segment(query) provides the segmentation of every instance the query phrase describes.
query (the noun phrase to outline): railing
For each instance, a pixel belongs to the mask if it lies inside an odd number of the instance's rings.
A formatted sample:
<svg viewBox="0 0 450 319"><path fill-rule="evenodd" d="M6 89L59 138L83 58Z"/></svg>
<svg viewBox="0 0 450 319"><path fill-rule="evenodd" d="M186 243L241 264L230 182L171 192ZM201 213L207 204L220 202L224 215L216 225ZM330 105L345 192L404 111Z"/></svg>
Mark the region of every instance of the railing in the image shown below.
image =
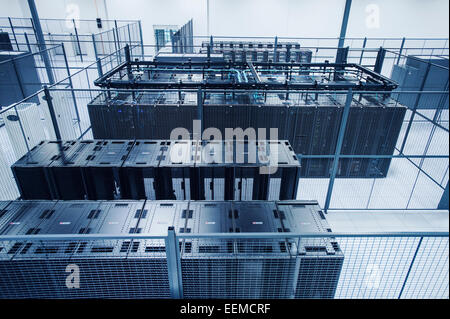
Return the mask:
<svg viewBox="0 0 450 319"><path fill-rule="evenodd" d="M8 274L9 279L2 284L2 295L11 298L26 298L31 296L39 298L212 298L328 298L347 299L354 298L381 299L449 298L449 232L391 232L369 233L300 233L227 233L195 234L177 233L170 228L166 234L156 235L143 234L123 235L44 235L0 236L0 246L5 247L2 257L2 265L12 267ZM296 247L309 246L321 246L331 242L336 253L332 255L316 252L297 254ZM226 247L218 253L200 250L201 244L207 242ZM8 255L6 250L13 250L19 242L28 249L23 253ZM284 245L287 249L277 252L266 248ZM135 274L146 274L146 280L133 280ZM20 279L21 285L11 285ZM102 247L114 247L111 251ZM81 244L83 252L78 251Z"/></svg>
<svg viewBox="0 0 450 319"><path fill-rule="evenodd" d="M64 58L73 63L87 63L95 61L100 57L110 54L117 51L128 43L131 46L142 45L142 31L140 21L116 20L102 20L102 28L98 28L96 20L75 20L53 19L41 19L41 24L43 29L45 44L49 46L54 46L64 43L66 50L64 55L61 49L57 50L55 56L62 62ZM0 18L0 29L9 33L14 51L23 51L36 52L40 50L37 41L33 24L32 19L20 18ZM83 67L87 66L82 64Z"/></svg>

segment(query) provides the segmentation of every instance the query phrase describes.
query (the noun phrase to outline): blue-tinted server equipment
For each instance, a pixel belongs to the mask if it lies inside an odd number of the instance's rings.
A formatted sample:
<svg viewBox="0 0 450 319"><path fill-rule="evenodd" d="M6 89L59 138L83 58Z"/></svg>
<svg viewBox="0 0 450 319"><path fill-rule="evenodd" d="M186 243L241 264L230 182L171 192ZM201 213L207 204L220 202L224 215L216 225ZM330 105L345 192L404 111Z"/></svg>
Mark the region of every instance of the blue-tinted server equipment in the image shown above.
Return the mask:
<svg viewBox="0 0 450 319"><path fill-rule="evenodd" d="M0 202L0 236L15 236L21 239L0 240L0 298L172 298L174 289L173 275L179 280L180 297L189 298L333 298L339 280L344 257L337 240L331 236L319 237L331 231L319 206L313 201L255 201L249 202L229 201L14 201L9 203ZM170 226L178 237L171 249L179 250L179 254L169 257L165 239ZM257 238L258 233L284 233L287 237ZM57 235L66 236L64 240L37 239L36 235ZM75 287L69 276L74 268L80 274ZM257 237L218 237L218 233L233 235L253 234ZM174 258L179 267L169 271L169 258ZM302 233L319 236L301 238L288 236ZM113 239L115 235L134 235L134 238ZM105 236L105 240L88 236L93 234ZM140 238L135 235L159 236L155 238ZM189 238L190 234L207 236L200 238Z"/></svg>

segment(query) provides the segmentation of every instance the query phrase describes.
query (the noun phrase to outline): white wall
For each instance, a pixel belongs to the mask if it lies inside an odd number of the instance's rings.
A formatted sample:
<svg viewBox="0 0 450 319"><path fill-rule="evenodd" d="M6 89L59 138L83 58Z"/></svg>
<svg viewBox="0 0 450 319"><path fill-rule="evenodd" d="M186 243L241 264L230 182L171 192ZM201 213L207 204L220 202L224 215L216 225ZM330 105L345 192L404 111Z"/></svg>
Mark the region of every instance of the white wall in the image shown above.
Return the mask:
<svg viewBox="0 0 450 319"><path fill-rule="evenodd" d="M347 37L447 37L449 36L449 0L383 0L353 0L352 4L347 33ZM379 11L379 26L370 18L377 13L373 11ZM374 3L378 8L369 6Z"/></svg>
<svg viewBox="0 0 450 319"><path fill-rule="evenodd" d="M213 35L258 36L336 37L339 35L345 0L210 0L210 31ZM448 37L449 5L448 0L353 0L347 34L347 37ZM112 19L137 19L142 21L145 44L154 43L153 32L153 25L158 24L182 25L190 19L194 18L194 34L199 35L206 35L206 0L41 0L35 0L40 18L72 18L72 13L67 10L71 4L78 4L81 19L107 18ZM0 0L1 16L29 16L25 0ZM374 8L371 4L377 5L379 23L373 23ZM372 23L367 24L368 18ZM365 11L372 8L371 12Z"/></svg>
<svg viewBox="0 0 450 319"><path fill-rule="evenodd" d="M339 35L343 12L345 4L345 0L322 0L310 1L288 0L248 0L244 1L240 0L210 0L210 28L211 34L216 35L257 36L264 36L321 37L335 37Z"/></svg>

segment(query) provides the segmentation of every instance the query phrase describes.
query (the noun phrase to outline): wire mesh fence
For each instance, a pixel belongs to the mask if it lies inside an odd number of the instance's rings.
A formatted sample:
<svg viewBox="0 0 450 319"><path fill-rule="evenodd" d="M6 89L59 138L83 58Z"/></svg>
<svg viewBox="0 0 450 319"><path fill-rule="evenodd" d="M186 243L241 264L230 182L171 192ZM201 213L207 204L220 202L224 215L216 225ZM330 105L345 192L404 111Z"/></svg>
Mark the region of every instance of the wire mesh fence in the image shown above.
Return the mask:
<svg viewBox="0 0 450 319"><path fill-rule="evenodd" d="M142 44L142 33L139 21L117 20L101 20L100 23L96 20L52 19L40 19L42 29L46 45L51 47L64 44L67 52L63 52L61 48L55 51L54 59L63 62L65 58L75 66L80 63L81 68L85 66L83 63L96 61L100 57L105 56L117 51L126 44L133 46ZM41 51L32 20L33 19L21 18L12 18L0 17L0 29L8 33L11 40L13 51L36 52Z"/></svg>
<svg viewBox="0 0 450 319"><path fill-rule="evenodd" d="M47 235L0 236L0 259L2 276L0 294L2 298L267 298L403 299L426 298L449 298L448 256L449 252L448 233L437 233L317 234L263 234L243 233L195 235L178 232L173 241L167 236L153 236L146 234L124 235L119 236L107 235Z"/></svg>

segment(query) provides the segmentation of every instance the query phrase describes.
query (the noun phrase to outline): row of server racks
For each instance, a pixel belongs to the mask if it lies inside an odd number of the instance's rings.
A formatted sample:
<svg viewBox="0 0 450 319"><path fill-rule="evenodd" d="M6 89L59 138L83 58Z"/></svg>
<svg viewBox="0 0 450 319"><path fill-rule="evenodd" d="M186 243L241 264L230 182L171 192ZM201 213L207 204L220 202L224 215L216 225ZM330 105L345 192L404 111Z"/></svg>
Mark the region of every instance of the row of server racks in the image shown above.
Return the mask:
<svg viewBox="0 0 450 319"><path fill-rule="evenodd" d="M193 238L179 237L174 249L179 250L179 268L183 298L334 298L344 259L337 238L319 236L331 232L323 213L315 201L259 201L245 202L227 201L142 201L22 201L0 202L0 235L22 236L23 240L0 241L0 298L173 298L173 284L170 280L166 242L162 239L140 238L100 240L82 236L87 234L110 235L143 234L167 236L169 226L178 234L211 234L211 237ZM242 237L216 238L215 233L245 233L286 233L286 238L247 239ZM34 235L77 235L77 240L53 241L33 240ZM68 269L78 268L80 276L77 289L67 284ZM289 238L289 233L317 233L318 238Z"/></svg>
<svg viewBox="0 0 450 319"><path fill-rule="evenodd" d="M211 46L211 42L203 42L199 53L219 54L223 55L224 60L234 62L241 62L245 61L258 62L267 62L271 61L276 62L284 62L311 63L312 59L312 51L308 49L302 48L298 42L281 42L276 44L269 42L247 42L225 41L214 41Z"/></svg>
<svg viewBox="0 0 450 319"><path fill-rule="evenodd" d="M345 178L382 178L387 176L391 161L386 155L393 155L406 112L406 107L391 99L390 94L397 87L397 83L363 66L347 63L345 57L335 63L285 62L257 62L241 61L237 62L187 61L159 61L126 62L97 79L95 84L106 90L87 104L94 138L99 139L167 139L174 128L183 127L193 134L195 119L201 120L203 128L213 127L224 133L226 128L263 129L278 128L278 139L288 140L300 158L302 166L299 176L309 178L330 178L340 127L345 105L345 96L337 93L351 88L357 92L350 103L350 112L345 130L341 154L347 156L339 161L336 177ZM212 49L257 49L273 51L273 43L250 43L214 42ZM300 48L298 43L278 43L277 52ZM359 157L352 158L347 155L381 155L382 158ZM203 47L211 48L210 44L203 43Z"/></svg>
<svg viewBox="0 0 450 319"><path fill-rule="evenodd" d="M214 127L225 133L225 128L278 128L278 139L289 140L296 154L309 155L334 155L345 103L339 101L331 94L323 96L318 101L312 96L295 97L291 95L291 101L301 102L301 105L291 105L290 100L282 99L276 94L266 96L266 103L263 96L254 96L250 94L221 94L207 93L202 100L202 121L205 128ZM183 94L181 102L176 92L164 93L141 93L133 99L131 94L118 94L110 98L102 93L87 105L91 120L93 136L97 139L145 139L149 138L162 139L167 138L174 127L182 127L193 133L193 121L198 118L197 94ZM375 101L369 96L355 97L351 106L342 146L341 155L393 155L407 108L391 100ZM391 158L374 159L366 158L347 158L340 161L337 177L363 177L376 178L387 176ZM301 177L316 178L329 177L333 159L327 158L314 159L301 158L302 169L300 173Z"/></svg>
<svg viewBox="0 0 450 319"><path fill-rule="evenodd" d="M296 198L299 178L300 163L288 141L250 141L223 140L211 141L185 140L85 140L83 141L43 141L14 164L12 168L22 199L60 199L64 200L85 199L97 200L126 199L174 200L287 200Z"/></svg>

